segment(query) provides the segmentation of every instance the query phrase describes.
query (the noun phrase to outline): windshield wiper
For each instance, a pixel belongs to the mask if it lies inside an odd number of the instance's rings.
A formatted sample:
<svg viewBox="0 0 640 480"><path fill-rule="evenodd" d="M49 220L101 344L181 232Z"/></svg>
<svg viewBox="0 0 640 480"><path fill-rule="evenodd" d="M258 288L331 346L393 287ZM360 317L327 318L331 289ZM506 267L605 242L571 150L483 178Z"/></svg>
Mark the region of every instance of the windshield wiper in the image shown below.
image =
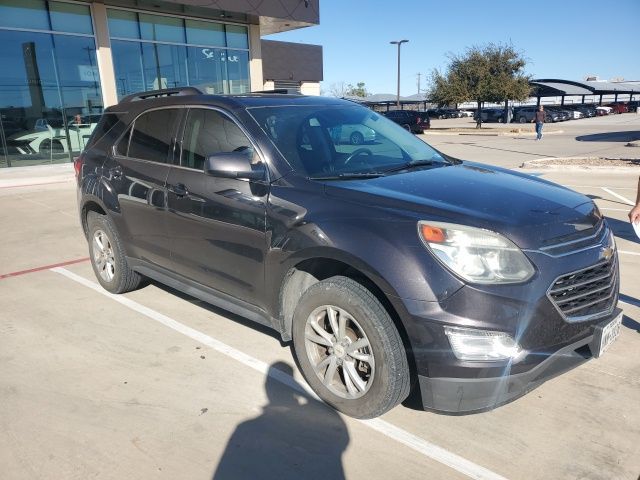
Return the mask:
<svg viewBox="0 0 640 480"><path fill-rule="evenodd" d="M408 162L404 164L385 170L385 173L393 172L411 169L417 167L438 165L442 165L446 163L442 161L426 160L413 160L415 161Z"/></svg>
<svg viewBox="0 0 640 480"><path fill-rule="evenodd" d="M333 175L321 176L312 176L308 179L315 180L338 180L361 179L375 178L380 177L385 175L381 172L354 172L352 173L341 173Z"/></svg>

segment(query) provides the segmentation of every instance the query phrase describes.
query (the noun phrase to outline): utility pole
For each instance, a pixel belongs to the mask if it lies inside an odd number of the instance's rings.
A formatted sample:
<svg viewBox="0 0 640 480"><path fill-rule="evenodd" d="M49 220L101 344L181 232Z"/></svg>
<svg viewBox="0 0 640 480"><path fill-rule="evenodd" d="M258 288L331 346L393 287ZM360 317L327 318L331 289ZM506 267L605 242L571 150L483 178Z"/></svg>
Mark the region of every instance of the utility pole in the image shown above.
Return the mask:
<svg viewBox="0 0 640 480"><path fill-rule="evenodd" d="M397 108L400 108L400 51L402 43L406 43L410 40L403 39L405 40L395 41L391 41L390 44L394 44L398 46L397 52L398 50L397 57L397 100L396 105L397 103Z"/></svg>
<svg viewBox="0 0 640 480"><path fill-rule="evenodd" d="M417 91L418 95L420 95L421 89L421 73L417 73Z"/></svg>

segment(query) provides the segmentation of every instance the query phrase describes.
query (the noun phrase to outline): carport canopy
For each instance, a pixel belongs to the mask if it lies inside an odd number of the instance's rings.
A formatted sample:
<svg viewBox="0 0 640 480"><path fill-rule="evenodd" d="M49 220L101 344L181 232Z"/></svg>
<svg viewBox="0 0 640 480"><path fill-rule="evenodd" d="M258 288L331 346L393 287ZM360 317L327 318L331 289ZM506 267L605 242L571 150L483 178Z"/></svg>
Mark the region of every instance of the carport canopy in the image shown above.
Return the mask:
<svg viewBox="0 0 640 480"><path fill-rule="evenodd" d="M629 95L629 100L631 100L633 95L640 93L640 81L622 81L618 82L604 81L577 81L557 79L535 79L530 81L530 85L535 89L535 97L579 96L596 95L616 95L616 102L619 95Z"/></svg>

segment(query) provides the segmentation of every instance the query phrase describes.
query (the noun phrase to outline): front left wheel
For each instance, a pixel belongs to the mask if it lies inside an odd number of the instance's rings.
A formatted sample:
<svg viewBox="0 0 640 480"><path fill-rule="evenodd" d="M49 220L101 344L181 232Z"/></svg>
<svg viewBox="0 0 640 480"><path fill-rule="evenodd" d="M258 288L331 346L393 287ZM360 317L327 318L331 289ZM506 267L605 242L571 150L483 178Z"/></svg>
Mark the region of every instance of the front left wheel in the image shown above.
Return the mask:
<svg viewBox="0 0 640 480"><path fill-rule="evenodd" d="M399 333L388 313L377 298L359 283L346 277L336 276L312 285L302 296L294 312L293 325L293 340L295 356L305 379L322 400L347 415L358 418L373 418L383 414L403 401L409 393L409 369L405 350Z"/></svg>

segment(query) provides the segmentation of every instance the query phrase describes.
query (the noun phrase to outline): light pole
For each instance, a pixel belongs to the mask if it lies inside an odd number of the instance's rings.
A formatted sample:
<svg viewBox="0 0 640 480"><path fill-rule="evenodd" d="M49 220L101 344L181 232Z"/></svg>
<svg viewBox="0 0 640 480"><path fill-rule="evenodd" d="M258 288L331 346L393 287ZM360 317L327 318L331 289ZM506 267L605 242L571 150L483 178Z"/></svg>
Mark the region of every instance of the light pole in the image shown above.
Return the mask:
<svg viewBox="0 0 640 480"><path fill-rule="evenodd" d="M406 43L410 40L403 39L405 40L395 41L391 41L390 44L394 44L397 45L398 49L397 64L397 107L400 108L400 54L401 44Z"/></svg>

